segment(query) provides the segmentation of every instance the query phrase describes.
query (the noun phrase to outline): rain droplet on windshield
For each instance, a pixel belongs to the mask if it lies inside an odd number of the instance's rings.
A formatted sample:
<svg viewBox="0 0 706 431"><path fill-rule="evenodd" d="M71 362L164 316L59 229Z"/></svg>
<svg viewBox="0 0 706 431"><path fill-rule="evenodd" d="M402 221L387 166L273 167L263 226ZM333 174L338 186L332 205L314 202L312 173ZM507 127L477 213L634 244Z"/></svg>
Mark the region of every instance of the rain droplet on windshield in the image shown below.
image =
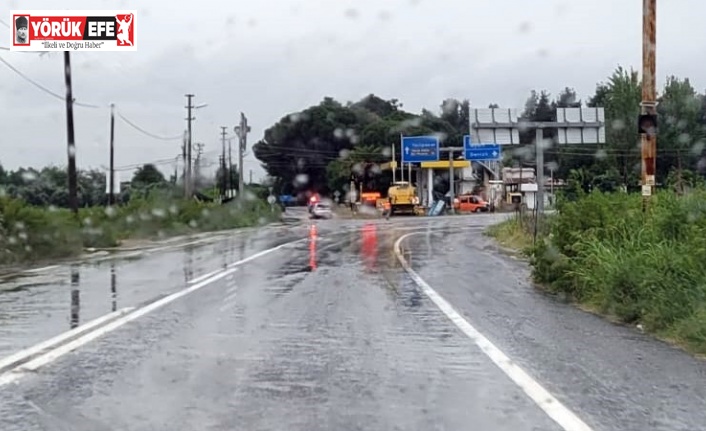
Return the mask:
<svg viewBox="0 0 706 431"><path fill-rule="evenodd" d="M295 178L294 182L296 186L302 186L308 184L309 180L309 178L307 174L298 174Z"/></svg>
<svg viewBox="0 0 706 431"><path fill-rule="evenodd" d="M37 179L37 175L35 172L31 171L25 171L23 172L22 172L21 176L24 181L33 181Z"/></svg>
<svg viewBox="0 0 706 431"><path fill-rule="evenodd" d="M353 19L354 19L358 18L359 14L360 13L356 10L358 9L350 8L346 10L344 14L346 18Z"/></svg>
<svg viewBox="0 0 706 431"><path fill-rule="evenodd" d="M117 215L117 211L114 207L110 206L109 206L105 208L105 214L110 218L112 218L116 216Z"/></svg>

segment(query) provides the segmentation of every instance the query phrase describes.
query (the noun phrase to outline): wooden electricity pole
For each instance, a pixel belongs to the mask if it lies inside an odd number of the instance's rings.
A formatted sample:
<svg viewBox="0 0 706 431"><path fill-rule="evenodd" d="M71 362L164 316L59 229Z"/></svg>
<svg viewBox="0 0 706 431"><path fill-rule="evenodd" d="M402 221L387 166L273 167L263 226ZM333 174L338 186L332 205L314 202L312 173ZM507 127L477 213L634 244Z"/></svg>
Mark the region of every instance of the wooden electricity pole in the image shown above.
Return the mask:
<svg viewBox="0 0 706 431"><path fill-rule="evenodd" d="M647 210L651 196L655 193L655 186L657 127L656 92L656 0L643 0L643 42L642 47L643 63L641 116L638 124L641 142L641 178L643 201L643 211Z"/></svg>

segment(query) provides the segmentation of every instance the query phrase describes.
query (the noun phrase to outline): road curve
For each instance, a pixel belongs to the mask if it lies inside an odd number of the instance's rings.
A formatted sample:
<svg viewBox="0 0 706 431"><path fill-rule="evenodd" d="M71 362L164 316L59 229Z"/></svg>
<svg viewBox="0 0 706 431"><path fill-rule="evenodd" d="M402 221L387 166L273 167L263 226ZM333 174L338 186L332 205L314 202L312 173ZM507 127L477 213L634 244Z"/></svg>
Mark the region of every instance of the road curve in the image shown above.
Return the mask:
<svg viewBox="0 0 706 431"><path fill-rule="evenodd" d="M126 306L137 310L102 327L105 333L75 339L76 349L34 360L40 367L2 373L18 377L0 387L0 429L4 430L358 430L484 429L489 430L562 430L561 426L433 302L401 266L392 246L404 235L414 232L399 245L412 268L468 322L593 430L703 429L704 365L688 356L626 328L615 326L537 293L526 282L527 270L523 264L498 254L481 232L497 215L427 219L402 218L385 221L330 220L248 232L211 243L166 250L132 259L56 268L39 284L0 294L0 358Z"/></svg>

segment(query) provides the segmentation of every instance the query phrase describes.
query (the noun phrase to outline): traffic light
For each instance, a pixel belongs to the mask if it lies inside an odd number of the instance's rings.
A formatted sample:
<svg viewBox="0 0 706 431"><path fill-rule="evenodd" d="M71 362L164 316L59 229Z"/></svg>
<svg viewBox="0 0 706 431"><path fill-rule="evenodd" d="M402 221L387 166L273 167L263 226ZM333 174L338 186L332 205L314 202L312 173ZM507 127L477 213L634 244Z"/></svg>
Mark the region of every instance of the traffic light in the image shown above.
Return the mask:
<svg viewBox="0 0 706 431"><path fill-rule="evenodd" d="M638 125L638 134L646 134L650 136L653 136L657 134L657 116L652 114L643 114L639 116Z"/></svg>

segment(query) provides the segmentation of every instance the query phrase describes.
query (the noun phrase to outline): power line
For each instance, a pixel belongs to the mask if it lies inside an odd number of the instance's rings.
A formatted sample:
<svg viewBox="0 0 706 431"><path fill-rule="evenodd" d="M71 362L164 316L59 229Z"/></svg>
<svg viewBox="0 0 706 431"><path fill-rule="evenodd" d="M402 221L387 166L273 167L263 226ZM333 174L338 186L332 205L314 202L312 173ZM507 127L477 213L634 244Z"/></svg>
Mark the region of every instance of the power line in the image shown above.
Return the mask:
<svg viewBox="0 0 706 431"><path fill-rule="evenodd" d="M38 88L58 99L65 100L65 97L51 90L35 81L20 71L11 64L1 57L0 60L6 66L14 72ZM181 135L173 137L165 137L156 135L145 130L132 122L119 112L118 116L129 125L144 134L155 139L162 140L178 140L182 138ZM101 108L101 106L73 101L74 105L91 108Z"/></svg>
<svg viewBox="0 0 706 431"><path fill-rule="evenodd" d="M118 111L118 116L129 125L138 131L152 138L160 140L180 140L184 138L181 134L177 136L169 137L159 136L149 132L139 126L138 126L128 119L122 114Z"/></svg>
<svg viewBox="0 0 706 431"><path fill-rule="evenodd" d="M11 70L30 83L41 90L54 97L58 99L64 101L66 97L57 93L47 88L30 78L4 59L5 58L0 57L0 61L7 67ZM74 101L74 105L79 106L90 108L101 108L101 106L90 104L82 103Z"/></svg>

